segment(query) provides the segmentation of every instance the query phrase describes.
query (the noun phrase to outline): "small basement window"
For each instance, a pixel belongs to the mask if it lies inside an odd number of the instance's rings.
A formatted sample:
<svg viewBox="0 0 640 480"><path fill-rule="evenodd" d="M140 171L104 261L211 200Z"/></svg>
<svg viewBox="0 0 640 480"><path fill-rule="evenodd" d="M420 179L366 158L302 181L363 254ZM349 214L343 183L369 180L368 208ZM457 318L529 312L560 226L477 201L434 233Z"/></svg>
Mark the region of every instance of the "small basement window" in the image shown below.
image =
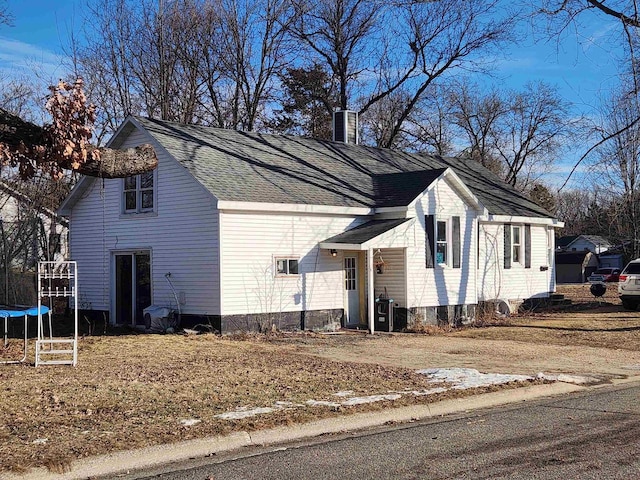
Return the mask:
<svg viewBox="0 0 640 480"><path fill-rule="evenodd" d="M298 275L298 259L289 257L279 257L275 259L276 265L276 276Z"/></svg>

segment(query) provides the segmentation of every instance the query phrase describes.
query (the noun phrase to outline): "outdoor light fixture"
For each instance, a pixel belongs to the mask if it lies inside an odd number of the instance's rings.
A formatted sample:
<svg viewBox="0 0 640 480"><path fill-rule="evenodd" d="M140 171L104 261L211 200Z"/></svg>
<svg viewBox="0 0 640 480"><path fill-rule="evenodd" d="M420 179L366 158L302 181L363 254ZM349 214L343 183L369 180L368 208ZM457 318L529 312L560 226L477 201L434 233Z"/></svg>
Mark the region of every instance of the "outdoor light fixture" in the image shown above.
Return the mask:
<svg viewBox="0 0 640 480"><path fill-rule="evenodd" d="M330 253L332 257L336 257L337 255L337 251L336 249L332 249L331 248Z"/></svg>

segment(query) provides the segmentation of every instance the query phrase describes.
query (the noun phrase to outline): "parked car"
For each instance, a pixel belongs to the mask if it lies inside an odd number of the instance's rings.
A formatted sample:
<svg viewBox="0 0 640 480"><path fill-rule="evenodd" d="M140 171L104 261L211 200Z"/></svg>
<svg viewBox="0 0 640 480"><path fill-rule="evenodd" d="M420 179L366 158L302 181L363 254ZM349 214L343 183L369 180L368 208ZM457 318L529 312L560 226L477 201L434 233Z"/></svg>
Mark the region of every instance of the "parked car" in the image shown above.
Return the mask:
<svg viewBox="0 0 640 480"><path fill-rule="evenodd" d="M588 277L588 282L618 282L619 280L620 270L613 268L599 268Z"/></svg>
<svg viewBox="0 0 640 480"><path fill-rule="evenodd" d="M640 302L640 258L628 263L619 276L618 291L624 308L630 310L636 310Z"/></svg>

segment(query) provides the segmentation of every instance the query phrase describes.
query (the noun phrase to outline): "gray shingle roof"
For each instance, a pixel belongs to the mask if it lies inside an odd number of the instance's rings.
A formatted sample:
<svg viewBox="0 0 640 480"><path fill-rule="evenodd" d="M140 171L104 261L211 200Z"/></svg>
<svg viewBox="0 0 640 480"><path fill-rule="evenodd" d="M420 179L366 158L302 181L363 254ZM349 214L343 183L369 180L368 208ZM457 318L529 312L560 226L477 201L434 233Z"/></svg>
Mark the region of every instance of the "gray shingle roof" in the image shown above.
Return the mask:
<svg viewBox="0 0 640 480"><path fill-rule="evenodd" d="M394 228L410 220L408 219L389 219L385 220L375 220L367 222L323 241L323 243L356 244L362 244L380 235L385 232Z"/></svg>
<svg viewBox="0 0 640 480"><path fill-rule="evenodd" d="M552 217L545 210L535 204L476 162L457 158L447 158L285 135L271 135L182 124L136 117L137 121L180 163L201 183L220 200L254 202L291 203L356 207L387 207L407 205L448 167L452 168L478 198L491 214L537 217Z"/></svg>

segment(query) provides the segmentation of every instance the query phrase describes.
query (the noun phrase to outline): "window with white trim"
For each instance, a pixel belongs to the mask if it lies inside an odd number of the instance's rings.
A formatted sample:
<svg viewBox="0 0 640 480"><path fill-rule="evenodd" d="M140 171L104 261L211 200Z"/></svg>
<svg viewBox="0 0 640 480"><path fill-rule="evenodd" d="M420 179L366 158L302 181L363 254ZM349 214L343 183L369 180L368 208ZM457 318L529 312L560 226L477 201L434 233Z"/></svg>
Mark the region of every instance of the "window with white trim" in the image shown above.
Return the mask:
<svg viewBox="0 0 640 480"><path fill-rule="evenodd" d="M276 276L285 276L298 275L298 258L286 257L276 257L275 260L275 268Z"/></svg>
<svg viewBox="0 0 640 480"><path fill-rule="evenodd" d="M123 211L126 213L140 213L154 211L154 172L152 171L138 175L124 178L123 183Z"/></svg>
<svg viewBox="0 0 640 480"><path fill-rule="evenodd" d="M446 264L448 260L448 244L447 225L447 221L439 220L436 223L436 262L439 264Z"/></svg>
<svg viewBox="0 0 640 480"><path fill-rule="evenodd" d="M512 226L512 262L522 263L522 255L521 251L522 245L522 230L520 226Z"/></svg>

